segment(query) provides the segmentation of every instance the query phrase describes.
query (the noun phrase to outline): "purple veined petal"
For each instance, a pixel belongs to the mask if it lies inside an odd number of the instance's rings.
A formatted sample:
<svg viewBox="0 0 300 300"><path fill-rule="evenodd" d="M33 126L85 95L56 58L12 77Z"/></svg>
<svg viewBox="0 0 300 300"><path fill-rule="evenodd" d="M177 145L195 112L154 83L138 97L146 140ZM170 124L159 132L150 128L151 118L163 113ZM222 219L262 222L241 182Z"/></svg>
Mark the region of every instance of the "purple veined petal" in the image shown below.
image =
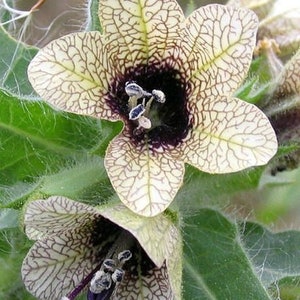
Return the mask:
<svg viewBox="0 0 300 300"><path fill-rule="evenodd" d="M212 96L225 95L230 96L240 86L248 71L251 61L256 39L255 38L258 26L258 20L255 14L251 11L247 9L233 7L213 4L202 7L192 13L186 20L185 39L191 50L189 58L191 68L190 81L192 85L192 89L198 90L202 99Z"/></svg>
<svg viewBox="0 0 300 300"><path fill-rule="evenodd" d="M277 150L277 139L274 131L267 117L254 105L235 98L219 97L210 102L210 97L203 101L199 101L196 107L197 114L195 114L194 123L190 135L181 147L182 153L182 158L188 163L196 167L205 172L212 173L226 173L239 171L249 167L266 164L275 154Z"/></svg>
<svg viewBox="0 0 300 300"><path fill-rule="evenodd" d="M173 159L164 152L153 151L146 145L140 149L134 147L127 136L121 134L110 143L106 152L105 161L105 166L113 186L124 204L136 213L146 216L154 216L160 213L168 207L181 185L184 173L184 163Z"/></svg>
<svg viewBox="0 0 300 300"><path fill-rule="evenodd" d="M118 58L115 63L120 71L127 67L140 64L147 64L151 61L159 61L164 55L169 42L178 37L178 33L181 23L185 19L181 8L176 0L160 1L151 1L147 0L139 1L116 1L106 0L100 2L99 9L99 17L103 29L104 35L108 37L110 44L111 55Z"/></svg>
<svg viewBox="0 0 300 300"><path fill-rule="evenodd" d="M112 111L106 102L106 97L109 87L109 83L112 79L115 71L111 68L110 59L105 46L102 35L98 32L82 32L67 35L51 42L45 47L41 49L31 62L28 68L28 77L33 87L43 99L58 109L84 115L88 115L113 121L118 120L119 116Z"/></svg>

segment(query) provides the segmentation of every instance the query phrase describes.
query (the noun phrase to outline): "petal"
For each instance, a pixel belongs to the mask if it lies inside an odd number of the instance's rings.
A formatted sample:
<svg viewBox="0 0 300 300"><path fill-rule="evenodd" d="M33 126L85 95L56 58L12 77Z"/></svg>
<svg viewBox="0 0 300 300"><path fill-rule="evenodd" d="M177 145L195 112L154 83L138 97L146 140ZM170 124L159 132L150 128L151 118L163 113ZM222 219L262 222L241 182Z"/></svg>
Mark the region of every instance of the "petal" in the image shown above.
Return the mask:
<svg viewBox="0 0 300 300"><path fill-rule="evenodd" d="M27 290L39 299L44 300L56 300L67 294L79 284L99 263L93 259L99 251L99 245L95 248L91 242L92 232L83 227L70 231L62 232L59 234L51 236L36 242L30 250L23 262L21 273L23 281Z"/></svg>
<svg viewBox="0 0 300 300"><path fill-rule="evenodd" d="M146 64L153 60L160 61L169 45L169 41L175 38L179 38L178 30L180 23L184 21L184 16L180 7L176 1L172 0L165 1L147 0L120 1L120 0L105 0L99 2L99 17L105 34L111 47L110 51L116 56L115 62L122 71L127 67L143 63Z"/></svg>
<svg viewBox="0 0 300 300"><path fill-rule="evenodd" d="M253 166L263 165L267 163L277 151L277 139L268 119L256 106L237 99L229 99L225 97L219 97L217 101L209 98L203 103L198 102L198 115L195 115L194 125L189 137L182 147L184 161L198 168L203 171L211 173L225 173L238 171Z"/></svg>
<svg viewBox="0 0 300 300"><path fill-rule="evenodd" d="M175 298L171 286L169 282L168 274L168 270L165 263L162 267L158 268L153 268L147 275L137 274L139 275L134 275L128 272L126 272L123 280L118 287L112 299L116 300L119 299L128 299L147 300L145 299L154 300L160 300L181 299L179 298Z"/></svg>
<svg viewBox="0 0 300 300"><path fill-rule="evenodd" d="M241 83L247 73L252 58L252 54L256 39L255 40L258 23L256 15L248 9L241 9L214 4L203 7L192 13L186 20L186 41L192 49L189 59L191 70L191 83L193 88L199 90L200 96L204 98L214 95L231 95Z"/></svg>
<svg viewBox="0 0 300 300"><path fill-rule="evenodd" d="M155 264L156 266L161 267L166 259L171 258L179 247L181 250L181 243L179 231L172 221L162 214L151 218L144 217L136 214L123 205L115 205L112 207L99 207L98 210L101 215L114 223L130 232L138 241L149 257Z"/></svg>
<svg viewBox="0 0 300 300"><path fill-rule="evenodd" d="M24 219L24 223L27 235L30 239L37 240L38 238L52 234L56 234L60 232L84 226L91 223L99 216L93 207L58 196L57 197L53 196L45 200L38 200L30 202L26 208Z"/></svg>
<svg viewBox="0 0 300 300"><path fill-rule="evenodd" d="M39 95L55 107L67 111L79 114L89 115L110 120L115 120L119 117L113 113L106 102L105 97L109 87L108 85L113 76L110 68L108 56L102 41L102 37L99 32L89 32L87 33L78 33L67 35L48 44L45 48L41 49L29 65L28 72L29 79L32 85Z"/></svg>
<svg viewBox="0 0 300 300"><path fill-rule="evenodd" d="M133 145L128 136L122 134L111 142L107 149L104 163L112 184L121 200L124 204L136 213L146 216L154 216L160 213L167 208L175 196L182 182L184 173L184 163L180 161L176 161L171 158L165 153L160 153L156 151L152 151L147 144L141 147Z"/></svg>

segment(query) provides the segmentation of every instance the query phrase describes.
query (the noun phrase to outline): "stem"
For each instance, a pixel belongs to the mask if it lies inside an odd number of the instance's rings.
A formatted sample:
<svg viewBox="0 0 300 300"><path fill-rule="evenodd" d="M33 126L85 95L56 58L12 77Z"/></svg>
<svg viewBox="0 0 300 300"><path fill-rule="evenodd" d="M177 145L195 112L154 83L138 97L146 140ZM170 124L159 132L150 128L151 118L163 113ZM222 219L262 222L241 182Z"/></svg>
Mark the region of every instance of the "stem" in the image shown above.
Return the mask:
<svg viewBox="0 0 300 300"><path fill-rule="evenodd" d="M82 291L89 283L93 277L96 272L100 269L103 262L103 259L100 264L94 269L93 269L91 273L86 276L75 288L75 289L68 294L67 297L70 300L74 300Z"/></svg>
<svg viewBox="0 0 300 300"><path fill-rule="evenodd" d="M39 0L35 5L31 7L30 12L32 12L39 9L46 0Z"/></svg>

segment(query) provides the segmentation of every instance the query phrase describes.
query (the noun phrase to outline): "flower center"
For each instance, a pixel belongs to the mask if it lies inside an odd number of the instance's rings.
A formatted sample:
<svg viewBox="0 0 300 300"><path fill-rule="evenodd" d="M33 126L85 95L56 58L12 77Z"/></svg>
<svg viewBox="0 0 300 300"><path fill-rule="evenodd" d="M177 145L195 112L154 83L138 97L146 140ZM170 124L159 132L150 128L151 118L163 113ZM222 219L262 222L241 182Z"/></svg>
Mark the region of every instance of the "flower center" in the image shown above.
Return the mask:
<svg viewBox="0 0 300 300"><path fill-rule="evenodd" d="M168 65L142 65L132 68L127 69L125 74L121 75L112 82L108 103L113 111L121 115L126 124L126 131L130 134L132 142L137 145L142 145L147 143L154 148L158 148L162 146L164 148L177 146L187 135L189 127L189 116L187 108L187 84L183 75Z"/></svg>
<svg viewBox="0 0 300 300"><path fill-rule="evenodd" d="M166 98L164 93L162 91L153 89L151 93L145 91L138 85L134 82L126 82L125 89L126 92L129 97L128 104L130 110L128 116L130 120L136 121L137 126L133 132L136 136L137 135L146 130L150 130L156 127L161 125L161 121L158 116L158 111L151 109L152 102L154 101L162 104L165 103Z"/></svg>
<svg viewBox="0 0 300 300"><path fill-rule="evenodd" d="M132 259L134 264L135 262L132 258L136 245L135 247L136 239L127 231L122 229L114 223L109 222L103 218L98 219L94 226L95 235L92 235L91 242L94 248L99 246L99 253L96 253L94 257L90 257L92 264L100 263L89 273L82 280L68 295L62 298L62 300L74 300L88 285L87 299L110 299L110 297L118 287L118 285L122 282L126 272L128 272L129 263Z"/></svg>

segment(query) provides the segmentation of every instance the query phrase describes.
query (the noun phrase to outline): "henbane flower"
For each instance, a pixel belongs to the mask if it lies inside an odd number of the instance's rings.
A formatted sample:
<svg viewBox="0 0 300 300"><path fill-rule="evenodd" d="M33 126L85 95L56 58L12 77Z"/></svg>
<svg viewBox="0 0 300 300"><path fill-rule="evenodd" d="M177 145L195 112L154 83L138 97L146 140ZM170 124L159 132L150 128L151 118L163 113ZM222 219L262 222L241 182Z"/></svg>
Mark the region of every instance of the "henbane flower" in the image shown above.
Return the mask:
<svg viewBox="0 0 300 300"><path fill-rule="evenodd" d="M24 222L26 233L30 239L37 240L23 261L22 272L22 277L27 290L40 300L74 299L84 290L88 295L88 299L157 299L181 299L181 240L178 228L174 225L172 220L161 214L153 218L148 218L135 214L122 204L113 204L103 207L93 207L62 197L53 196L45 200L39 200L28 203L25 213Z"/></svg>
<svg viewBox="0 0 300 300"><path fill-rule="evenodd" d="M105 166L112 184L123 203L135 212L147 216L157 215L171 203L182 183L185 162L205 172L214 173L235 172L253 166L266 164L277 150L276 136L266 116L256 107L232 96L245 77L251 61L258 22L254 13L248 10L218 5L211 5L200 8L186 18L175 0L158 1L109 1L99 0L99 17L104 32L88 32L71 34L54 41L40 51L30 64L28 74L33 87L43 98L57 108L67 111L113 121L121 120L124 124L123 130L110 144L105 155Z"/></svg>

